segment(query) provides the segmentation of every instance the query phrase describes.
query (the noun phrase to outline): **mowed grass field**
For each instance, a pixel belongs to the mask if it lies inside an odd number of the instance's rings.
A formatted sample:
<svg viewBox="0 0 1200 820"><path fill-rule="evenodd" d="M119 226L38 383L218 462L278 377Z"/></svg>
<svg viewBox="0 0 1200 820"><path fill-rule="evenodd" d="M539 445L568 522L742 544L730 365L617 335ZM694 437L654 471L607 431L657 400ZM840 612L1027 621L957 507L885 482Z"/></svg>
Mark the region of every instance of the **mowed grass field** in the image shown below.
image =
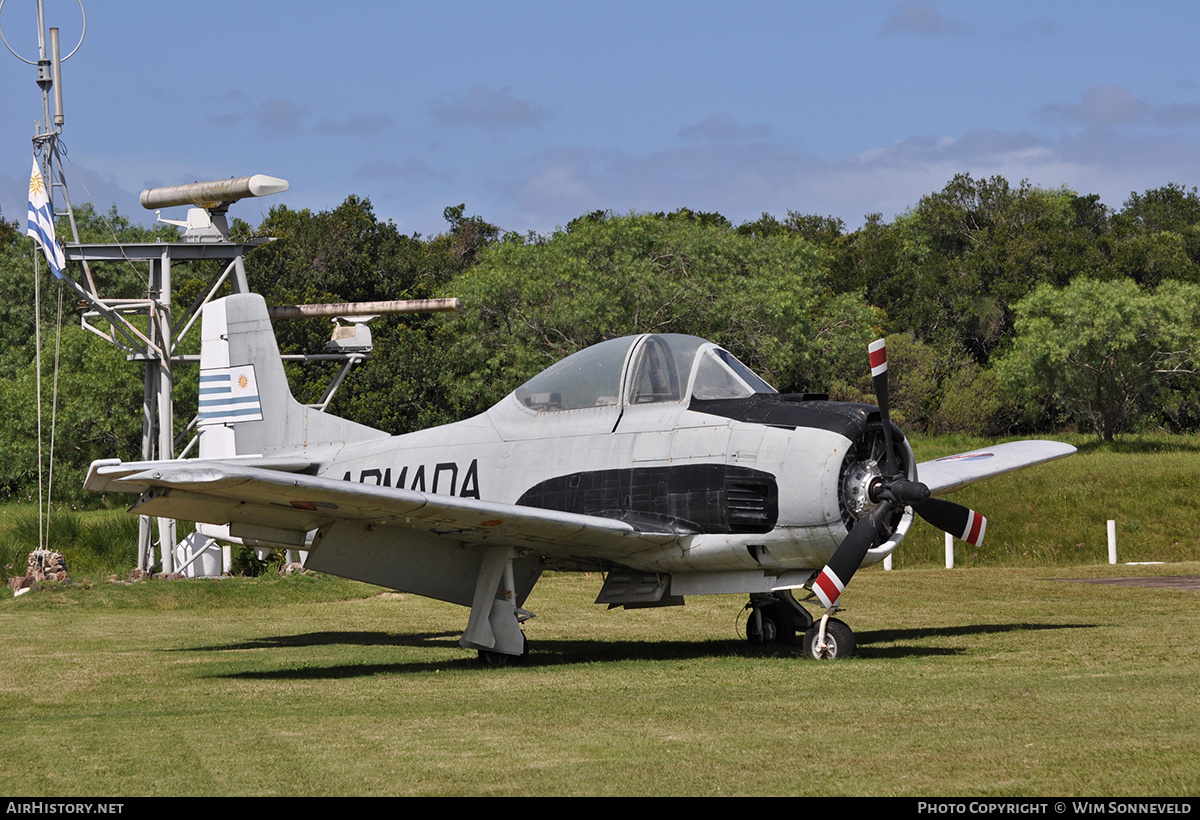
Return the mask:
<svg viewBox="0 0 1200 820"><path fill-rule="evenodd" d="M690 599L686 607L629 612L593 606L599 576L549 575L527 602L539 616L526 626L533 651L526 665L490 670L456 644L467 617L464 609L328 578L173 581L35 593L0 601L0 704L6 727L0 738L0 763L9 793L32 795L947 795L1194 795L1200 792L1200 603L1196 592L1078 583L1063 578L1162 573L1163 567L864 570L846 593L844 618L858 633L859 655L845 662L805 661L791 648L752 649L739 637L741 599L723 596ZM1200 563L1171 565L1173 574L1200 574Z"/></svg>
<svg viewBox="0 0 1200 820"><path fill-rule="evenodd" d="M597 575L546 575L525 606L539 615L525 626L533 650L526 665L490 670L458 646L466 609L325 576L166 582L51 589L0 598L0 767L9 793L46 796L229 795L609 795L1190 796L1200 792L1200 592L1087 583L1067 579L1200 575L1193 482L1199 463L1195 438L1084 448L1077 457L981 484L953 496L990 516L988 542L981 551L959 548L957 569L943 570L941 534L915 530L897 555L896 570L863 569L844 594L842 618L857 632L859 656L830 664L803 660L796 648L747 646L742 596L691 597L685 607L625 612L592 604L603 580ZM1169 561L1155 566L1107 566L1104 519L1117 518L1122 561ZM976 447L985 442L932 440L913 444L922 459Z"/></svg>

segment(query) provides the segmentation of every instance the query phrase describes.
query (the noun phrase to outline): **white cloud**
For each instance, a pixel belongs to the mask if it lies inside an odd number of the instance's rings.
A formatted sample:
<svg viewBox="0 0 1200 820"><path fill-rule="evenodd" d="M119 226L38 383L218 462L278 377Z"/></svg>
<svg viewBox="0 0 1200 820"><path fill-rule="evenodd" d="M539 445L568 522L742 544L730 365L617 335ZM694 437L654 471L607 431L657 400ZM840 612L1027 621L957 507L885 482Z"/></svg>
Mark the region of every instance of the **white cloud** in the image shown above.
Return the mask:
<svg viewBox="0 0 1200 820"><path fill-rule="evenodd" d="M274 132L296 132L300 130L307 118L310 106L301 104L290 99L278 97L270 97L261 102L254 112L256 120L260 126L266 130Z"/></svg>
<svg viewBox="0 0 1200 820"><path fill-rule="evenodd" d="M974 27L960 20L944 17L936 5L926 0L912 0L900 4L892 9L883 25L882 33L886 35L899 34L938 35L962 35L974 33Z"/></svg>
<svg viewBox="0 0 1200 820"><path fill-rule="evenodd" d="M1194 103L1172 103L1153 110L1153 117L1156 124L1170 128L1188 126L1200 121L1200 104Z"/></svg>
<svg viewBox="0 0 1200 820"><path fill-rule="evenodd" d="M440 125L450 127L472 127L490 129L520 129L537 127L547 118L548 112L546 108L532 101L515 98L510 87L495 90L476 85L463 97L456 94L448 94L430 103L435 122Z"/></svg>
<svg viewBox="0 0 1200 820"><path fill-rule="evenodd" d="M437 173L426 163L414 158L409 158L399 163L393 161L379 159L366 162L358 166L353 175L355 180L372 181L398 179L411 183L433 180L442 181L449 181L449 175Z"/></svg>
<svg viewBox="0 0 1200 820"><path fill-rule="evenodd" d="M1117 137L1104 129L1079 136L1052 139L1029 133L989 129L970 131L956 137L936 135L910 137L899 142L827 161L781 141L687 145L639 155L611 151L555 150L527 159L510 180L491 182L496 208L489 211L507 228L545 232L591 210L666 211L681 207L720 212L736 224L768 212L781 216L789 210L838 216L853 230L867 213L880 212L886 220L917 203L922 196L940 190L957 172L981 176L1001 175L1015 184L1024 178L1042 188L1068 187L1082 194L1095 193L1112 208L1119 208L1132 190L1142 191L1172 182L1191 184L1200 177L1200 151L1194 141L1159 136Z"/></svg>
<svg viewBox="0 0 1200 820"><path fill-rule="evenodd" d="M387 115L358 113L341 119L324 118L314 126L314 132L319 134L340 135L375 134L385 131L393 124L393 118Z"/></svg>

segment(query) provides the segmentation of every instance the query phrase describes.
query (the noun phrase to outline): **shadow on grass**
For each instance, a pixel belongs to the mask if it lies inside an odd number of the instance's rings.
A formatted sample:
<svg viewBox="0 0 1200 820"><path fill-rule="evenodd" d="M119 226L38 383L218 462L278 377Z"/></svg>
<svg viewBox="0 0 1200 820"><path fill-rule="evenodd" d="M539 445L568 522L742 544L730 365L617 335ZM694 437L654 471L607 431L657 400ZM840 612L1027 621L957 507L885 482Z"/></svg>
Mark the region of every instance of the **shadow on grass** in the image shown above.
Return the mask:
<svg viewBox="0 0 1200 820"><path fill-rule="evenodd" d="M1155 437L1144 439L1133 437L1126 439L1119 437L1113 442L1105 442L1097 438L1091 438L1076 445L1079 455L1096 453L1137 454L1195 453L1200 451L1200 443L1190 440L1184 440L1180 437L1162 438Z"/></svg>
<svg viewBox="0 0 1200 820"><path fill-rule="evenodd" d="M175 648L166 651L221 651L338 645L361 646L400 646L419 647L449 645L457 646L457 637L461 634L458 630L434 633L403 633L334 631L336 632L317 632L292 635L267 637L249 641L200 647Z"/></svg>
<svg viewBox="0 0 1200 820"><path fill-rule="evenodd" d="M754 648L742 640L675 641L603 641L587 640L537 641L528 657L508 667L513 669L637 661L665 661L740 658L777 658L803 661L800 637L793 643ZM932 638L1028 631L1096 628L1090 624L1053 625L1018 623L861 632L858 636L858 656L865 659L892 659L961 655L962 648L919 646L911 642ZM207 677L254 680L318 680L489 668L473 656L460 656L441 660L388 663L360 663L325 666L307 666L222 673ZM397 634L374 632L322 632L267 638L260 640L174 651L213 651L335 645L368 646L391 646L458 650L458 632ZM907 642L898 646L874 646L897 642Z"/></svg>
<svg viewBox="0 0 1200 820"><path fill-rule="evenodd" d="M962 650L950 648L920 647L905 645L891 647L874 645L888 643L917 641L928 638L996 634L1026 631L1044 631L1070 629L1096 629L1096 624L1039 624L1020 623L1016 624L985 624L931 628L866 631L856 634L859 658L895 658L961 654Z"/></svg>

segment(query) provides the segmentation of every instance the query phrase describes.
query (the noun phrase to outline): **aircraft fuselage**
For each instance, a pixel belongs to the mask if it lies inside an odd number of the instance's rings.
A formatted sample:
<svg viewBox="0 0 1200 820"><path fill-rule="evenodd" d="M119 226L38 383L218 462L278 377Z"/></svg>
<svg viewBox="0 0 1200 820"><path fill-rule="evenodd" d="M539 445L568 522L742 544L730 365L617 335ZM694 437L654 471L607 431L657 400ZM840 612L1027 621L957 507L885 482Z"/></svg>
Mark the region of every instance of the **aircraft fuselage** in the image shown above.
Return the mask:
<svg viewBox="0 0 1200 820"><path fill-rule="evenodd" d="M673 402L621 407L601 407L551 413L529 410L511 396L475 418L378 442L347 445L317 473L327 478L619 519L635 525L641 531L676 535L665 547L610 557L615 564L649 572L820 568L847 534L843 498L846 462L874 407L764 396L737 406L691 409L711 402ZM881 559L902 538L903 531L869 555L868 564ZM772 419L768 425L729 416L757 412ZM571 564L570 545L563 545L562 555L548 556L549 563Z"/></svg>

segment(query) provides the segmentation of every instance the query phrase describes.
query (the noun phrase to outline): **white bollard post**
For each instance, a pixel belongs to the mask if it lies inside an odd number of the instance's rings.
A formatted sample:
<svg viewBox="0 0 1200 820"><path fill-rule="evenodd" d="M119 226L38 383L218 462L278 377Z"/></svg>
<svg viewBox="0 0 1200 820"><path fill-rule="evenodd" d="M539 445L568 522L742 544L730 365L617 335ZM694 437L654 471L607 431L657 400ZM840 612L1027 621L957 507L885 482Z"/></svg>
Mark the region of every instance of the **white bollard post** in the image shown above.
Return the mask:
<svg viewBox="0 0 1200 820"><path fill-rule="evenodd" d="M1110 564L1117 565L1117 551L1116 528L1116 521L1109 519L1107 523L1108 555Z"/></svg>
<svg viewBox="0 0 1200 820"><path fill-rule="evenodd" d="M889 554L884 558L883 565L885 571L892 571L892 556L893 555Z"/></svg>
<svg viewBox="0 0 1200 820"><path fill-rule="evenodd" d="M954 556L953 547L954 537L949 533L945 533L945 565L947 569L952 569L954 566Z"/></svg>

